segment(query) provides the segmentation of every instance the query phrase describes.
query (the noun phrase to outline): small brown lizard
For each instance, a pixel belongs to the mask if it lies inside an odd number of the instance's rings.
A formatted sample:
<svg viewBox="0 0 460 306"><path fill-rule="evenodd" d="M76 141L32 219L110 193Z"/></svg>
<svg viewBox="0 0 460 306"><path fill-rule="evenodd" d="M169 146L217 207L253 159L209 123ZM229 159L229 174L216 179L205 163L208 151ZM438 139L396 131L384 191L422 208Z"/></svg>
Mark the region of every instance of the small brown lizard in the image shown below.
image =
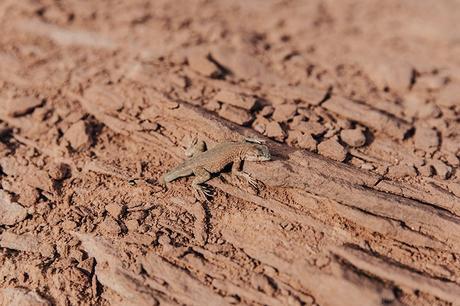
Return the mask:
<svg viewBox="0 0 460 306"><path fill-rule="evenodd" d="M203 141L199 142L195 139L192 148L195 152L185 154L192 157L163 175L160 179L160 183L166 188L166 184L178 178L195 175L192 186L198 199L206 199L213 195L212 190L207 186L203 184L210 179L212 174L221 172L226 166L232 163L232 174L246 179L251 186L257 188L256 180L252 178L249 174L240 170L243 161L267 161L271 159L271 156L267 146L263 145L260 141L252 139L246 139L243 141L228 141L221 143L206 151L206 145Z"/></svg>

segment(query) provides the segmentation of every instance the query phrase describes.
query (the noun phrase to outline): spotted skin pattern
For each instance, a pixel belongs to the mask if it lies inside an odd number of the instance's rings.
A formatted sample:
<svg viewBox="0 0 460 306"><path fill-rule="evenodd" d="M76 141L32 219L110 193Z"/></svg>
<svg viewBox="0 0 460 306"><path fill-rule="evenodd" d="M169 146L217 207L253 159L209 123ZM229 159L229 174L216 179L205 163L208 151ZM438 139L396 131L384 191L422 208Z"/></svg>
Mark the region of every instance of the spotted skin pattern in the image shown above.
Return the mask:
<svg viewBox="0 0 460 306"><path fill-rule="evenodd" d="M247 173L240 170L242 161L267 161L271 159L271 156L267 146L260 143L260 142L249 139L242 141L228 141L221 143L206 151L206 146L204 142L200 142L195 139L193 143L193 150L187 150L187 155L191 157L176 167L164 174L160 179L160 183L166 188L168 183L179 178L194 175L195 177L191 184L198 199L207 199L213 196L212 190L207 186L203 184L211 178L213 174L220 173L227 165L232 164L232 174L245 179L252 187L257 188L257 182Z"/></svg>

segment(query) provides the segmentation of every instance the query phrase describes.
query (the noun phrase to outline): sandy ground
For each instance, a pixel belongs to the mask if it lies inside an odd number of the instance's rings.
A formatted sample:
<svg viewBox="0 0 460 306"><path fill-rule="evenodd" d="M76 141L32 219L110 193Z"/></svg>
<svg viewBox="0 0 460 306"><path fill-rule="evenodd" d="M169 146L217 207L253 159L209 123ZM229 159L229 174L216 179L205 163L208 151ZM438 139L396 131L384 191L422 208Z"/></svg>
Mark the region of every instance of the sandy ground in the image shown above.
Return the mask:
<svg viewBox="0 0 460 306"><path fill-rule="evenodd" d="M452 0L236 1L189 0L179 1L100 1L4 0L0 2L0 288L0 305L369 305L460 305L460 32L458 28L460 2ZM274 158L269 162L244 164L244 169L265 185L258 193L226 172L210 181L217 194L209 203L195 200L188 177L171 183L165 192L156 183L161 174L185 159L184 150L195 136L206 141L209 147L222 140L255 137L265 140Z"/></svg>

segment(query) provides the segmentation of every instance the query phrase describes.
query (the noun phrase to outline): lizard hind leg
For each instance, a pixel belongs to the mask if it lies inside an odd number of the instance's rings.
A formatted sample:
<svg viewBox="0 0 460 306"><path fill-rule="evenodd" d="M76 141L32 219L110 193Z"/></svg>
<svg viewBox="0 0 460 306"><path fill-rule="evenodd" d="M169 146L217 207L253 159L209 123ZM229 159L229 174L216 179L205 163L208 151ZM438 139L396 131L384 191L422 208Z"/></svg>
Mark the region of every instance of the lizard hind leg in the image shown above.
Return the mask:
<svg viewBox="0 0 460 306"><path fill-rule="evenodd" d="M198 200L208 200L208 199L213 197L214 193L214 191L210 186L206 185L203 184L211 178L211 173L209 173L205 168L201 167L195 169L194 168L193 172L195 176L194 180L192 181L192 185L195 195L196 196Z"/></svg>
<svg viewBox="0 0 460 306"><path fill-rule="evenodd" d="M199 153L205 152L207 149L206 143L202 140L198 140L198 138L196 137L194 137L191 142L189 146L187 148L185 152L185 156L188 157L192 157Z"/></svg>

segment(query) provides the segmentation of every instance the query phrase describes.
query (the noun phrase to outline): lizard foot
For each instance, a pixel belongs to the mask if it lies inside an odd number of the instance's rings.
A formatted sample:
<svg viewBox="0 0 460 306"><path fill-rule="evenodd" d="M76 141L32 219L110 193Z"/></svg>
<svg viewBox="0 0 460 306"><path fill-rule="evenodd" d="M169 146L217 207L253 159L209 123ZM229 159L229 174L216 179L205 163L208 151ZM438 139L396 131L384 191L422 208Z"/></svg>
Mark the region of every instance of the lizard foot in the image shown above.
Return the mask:
<svg viewBox="0 0 460 306"><path fill-rule="evenodd" d="M237 173L237 176L246 180L247 183L257 192L260 190L261 186L260 182L252 177L250 174L241 171Z"/></svg>
<svg viewBox="0 0 460 306"><path fill-rule="evenodd" d="M212 199L212 198L215 194L215 189L207 185L198 185L193 188L195 195L195 196L198 200L202 200L206 201Z"/></svg>
<svg viewBox="0 0 460 306"><path fill-rule="evenodd" d="M202 152L206 151L206 143L202 140L198 140L198 138L196 137L194 137L191 142L189 146L187 148L185 152L185 156L188 157L192 157L198 153L202 153Z"/></svg>

